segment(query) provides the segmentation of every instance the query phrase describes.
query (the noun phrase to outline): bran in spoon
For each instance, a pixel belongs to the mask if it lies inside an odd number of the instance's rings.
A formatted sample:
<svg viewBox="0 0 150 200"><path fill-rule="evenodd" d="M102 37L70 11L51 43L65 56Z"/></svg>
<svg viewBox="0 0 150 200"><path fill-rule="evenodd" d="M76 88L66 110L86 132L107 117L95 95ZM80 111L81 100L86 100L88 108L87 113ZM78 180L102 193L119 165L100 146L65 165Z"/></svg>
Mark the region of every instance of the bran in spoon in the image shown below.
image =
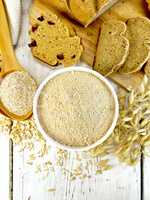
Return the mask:
<svg viewBox="0 0 150 200"><path fill-rule="evenodd" d="M23 116L31 112L32 112L32 103L33 99L37 86L35 82L32 78L27 72L23 71L17 71L7 75L2 81L0 85L0 100L7 110L12 113L19 116Z"/></svg>

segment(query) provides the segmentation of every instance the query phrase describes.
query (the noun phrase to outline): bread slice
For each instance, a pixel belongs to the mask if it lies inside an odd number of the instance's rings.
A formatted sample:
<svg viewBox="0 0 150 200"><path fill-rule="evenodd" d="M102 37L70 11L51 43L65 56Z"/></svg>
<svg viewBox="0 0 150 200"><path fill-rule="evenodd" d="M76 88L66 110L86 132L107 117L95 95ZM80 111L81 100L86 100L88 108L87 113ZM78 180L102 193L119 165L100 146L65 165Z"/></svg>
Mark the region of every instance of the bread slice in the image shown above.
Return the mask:
<svg viewBox="0 0 150 200"><path fill-rule="evenodd" d="M60 65L58 64L62 64L65 66L70 66L78 62L81 55L81 52L80 39L76 36L72 37L60 38L56 40L45 40L45 43L42 37L36 37L36 40L37 46L35 46L32 50L33 55L43 61L53 66Z"/></svg>
<svg viewBox="0 0 150 200"><path fill-rule="evenodd" d="M130 18L138 17L142 17L147 16L147 13L145 8L144 1L142 0L121 0L117 3L101 16L101 19L105 21L107 20L114 19L120 20L125 22Z"/></svg>
<svg viewBox="0 0 150 200"><path fill-rule="evenodd" d="M53 10L49 10L45 12L44 13L43 6L38 2L38 0L36 5L32 10L30 15L35 17L33 18L32 16L32 26L30 31L31 43L30 42L29 46L31 49L33 55L43 61L53 66L57 65L62 64L65 66L69 66L77 63L79 60L81 56L82 51L82 47L81 42L79 37L75 35L75 32L70 32L70 29L74 30L70 28L69 29L65 22L60 19Z"/></svg>
<svg viewBox="0 0 150 200"><path fill-rule="evenodd" d="M148 60L150 57L150 21L148 18L144 17L139 17L135 18L132 18L127 21L127 31L126 36L128 39L130 43L130 45L129 54L125 63L121 68L120 71L122 73L131 73L139 71Z"/></svg>
<svg viewBox="0 0 150 200"><path fill-rule="evenodd" d="M109 20L111 21L104 22L102 26L97 50L95 63L94 68L95 70L104 75L107 76L113 72L114 71L118 70L124 63L127 57L129 49L129 42L126 38L125 35L126 29L126 25L125 23L118 20Z"/></svg>

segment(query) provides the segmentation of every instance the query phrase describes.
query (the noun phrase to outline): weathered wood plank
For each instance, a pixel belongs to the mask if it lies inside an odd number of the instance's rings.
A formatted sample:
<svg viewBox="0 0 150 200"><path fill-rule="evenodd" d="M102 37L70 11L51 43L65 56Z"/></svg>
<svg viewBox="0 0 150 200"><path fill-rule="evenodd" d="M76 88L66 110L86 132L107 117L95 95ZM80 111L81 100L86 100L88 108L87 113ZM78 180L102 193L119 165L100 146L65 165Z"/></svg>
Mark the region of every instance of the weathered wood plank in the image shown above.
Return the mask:
<svg viewBox="0 0 150 200"><path fill-rule="evenodd" d="M143 199L145 200L149 200L150 198L150 157L145 157L143 161Z"/></svg>
<svg viewBox="0 0 150 200"><path fill-rule="evenodd" d="M17 148L14 148L14 200L25 200L29 199L36 200L38 199L43 200L50 200L48 199L57 200L92 200L90 199L98 200L102 198L104 200L113 200L111 199L120 200L133 200L133 199L137 200L141 200L140 179L140 163L135 167L130 167L124 166L120 164L115 167L110 171L105 172L101 175L93 175L91 178L87 179L71 181L70 176L68 175L63 176L59 170L56 170L54 174L50 173L48 177L43 181L41 174L36 174L33 167L26 164L27 160L27 154L26 152L19 154ZM66 167L70 170L72 170L72 163L75 161L71 157L67 163L66 162ZM48 188L54 188L57 190L53 192L47 192Z"/></svg>
<svg viewBox="0 0 150 200"><path fill-rule="evenodd" d="M9 149L10 145L9 140L8 133L4 133L6 134L0 132L0 199L1 199L9 200L10 194L10 181L9 183L10 179L10 171L9 166L10 164L9 159L10 151L10 147Z"/></svg>

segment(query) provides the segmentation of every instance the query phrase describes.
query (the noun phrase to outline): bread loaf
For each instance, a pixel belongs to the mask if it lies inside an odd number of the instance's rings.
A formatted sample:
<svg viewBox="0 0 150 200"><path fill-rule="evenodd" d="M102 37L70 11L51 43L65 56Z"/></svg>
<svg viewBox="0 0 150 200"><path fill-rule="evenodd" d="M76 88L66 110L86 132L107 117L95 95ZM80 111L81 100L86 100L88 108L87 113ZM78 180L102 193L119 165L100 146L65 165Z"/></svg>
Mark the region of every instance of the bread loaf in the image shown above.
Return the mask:
<svg viewBox="0 0 150 200"><path fill-rule="evenodd" d="M69 20L60 13L55 10L49 5L42 3L38 1L34 1L34 2L31 8L30 15L30 22L31 26L30 35L32 41L30 45L33 55L38 58L51 65L57 65L63 63L66 67L66 65L74 64L78 62L79 58L87 64L91 66L93 66L94 59L96 52L97 43L101 21L98 18L96 21L86 28L74 22ZM51 49L50 44L48 44L47 46L47 41L51 39L55 40L59 38L66 38L70 37L72 38L68 40L68 45L71 41L72 46L73 44L73 37L75 40L75 45L76 49L75 51L77 54L76 58L71 59L69 64L68 59L68 58L64 60L58 60L54 59L52 63L52 61L50 55L48 55L48 52L46 48ZM32 43L34 46L34 40L38 40L39 45L41 46L39 48L35 47L32 47ZM79 44L79 39L83 49L81 53L80 47L76 45ZM53 23L54 21L57 22L54 27ZM63 48L66 48L65 44L63 44ZM41 20L43 16L44 20ZM44 34L44 37L40 36ZM48 20L49 22L51 24L48 24ZM65 53L69 56L67 52ZM52 43L51 43L52 46L54 44ZM73 47L72 50L70 51L73 51Z"/></svg>
<svg viewBox="0 0 150 200"><path fill-rule="evenodd" d="M91 23L103 13L111 7L117 2L120 0L117 0L78 0L52 0L54 1L46 0L41 0L41 1L51 5L55 8L71 17L75 19L82 24L82 25L87 26Z"/></svg>

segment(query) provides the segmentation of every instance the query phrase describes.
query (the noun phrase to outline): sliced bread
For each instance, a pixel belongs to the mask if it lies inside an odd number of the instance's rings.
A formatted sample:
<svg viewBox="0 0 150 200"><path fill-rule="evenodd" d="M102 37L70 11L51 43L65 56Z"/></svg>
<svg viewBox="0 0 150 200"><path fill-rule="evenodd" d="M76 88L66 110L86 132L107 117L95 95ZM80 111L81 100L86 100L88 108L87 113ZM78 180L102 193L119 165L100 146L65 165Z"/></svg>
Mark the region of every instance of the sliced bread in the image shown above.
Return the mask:
<svg viewBox="0 0 150 200"><path fill-rule="evenodd" d="M125 22L130 18L146 16L146 10L144 5L143 0L121 0L117 3L101 16L101 19L105 21L107 20L114 19L120 20Z"/></svg>
<svg viewBox="0 0 150 200"><path fill-rule="evenodd" d="M38 1L37 4L35 4L33 9L31 9L31 14L32 18L31 23L32 24L30 32L31 42L29 45L34 56L47 63L53 66L57 65L62 64L65 66L69 66L77 63L79 60L81 56L82 51L82 47L81 42L79 37L74 34L76 33L72 31L73 29L71 28L71 33L66 23L59 18L53 10L49 10L45 12L44 12L43 8L44 8Z"/></svg>
<svg viewBox="0 0 150 200"><path fill-rule="evenodd" d="M40 1L52 6L57 9L63 13L67 14L70 17L76 20L80 23L85 26L87 26L93 22L97 18L107 10L111 7L117 2L120 0L40 0Z"/></svg>
<svg viewBox="0 0 150 200"><path fill-rule="evenodd" d="M129 42L126 38L125 35L126 29L126 25L125 23L118 20L109 20L111 21L104 22L101 28L101 31L97 49L96 58L94 68L95 70L104 75L107 76L113 72L113 71L117 71L124 63L127 57L129 49Z"/></svg>
<svg viewBox="0 0 150 200"><path fill-rule="evenodd" d="M55 26L48 29L45 27L49 27L47 23L47 21L51 21L53 18L53 21L58 21L59 18L59 27L61 26L61 30L63 30L62 32L58 31L60 32L52 35L60 38L60 37L73 36L71 37L77 36L80 38L81 44L83 48L83 50L80 59L90 66L93 66L95 56L97 47L97 43L99 36L99 32L101 24L101 20L99 19L96 20L86 28L75 22L65 17L59 12L57 12L57 11L52 9L51 5L48 4L48 5L42 2L34 1L31 8L30 15L30 25L31 23L30 38L33 34L33 38L35 38L35 35L40 33L36 32L37 28L37 26L41 32L41 27L42 25L43 32L45 32L48 37L53 34L49 32L51 32L55 33L56 28L54 27L58 27L58 26L57 22ZM40 39L42 43L43 40L43 44L47 47L44 37ZM41 21L39 20L39 16L43 16L45 20ZM33 49L32 47L32 54L38 58ZM49 65L48 61L43 56L43 61L48 63ZM44 50L43 54L45 54L44 47L40 53L41 55ZM51 14L55 11L55 16ZM45 24L43 28L42 24ZM34 33L31 32L33 31Z"/></svg>
<svg viewBox="0 0 150 200"><path fill-rule="evenodd" d="M45 43L44 41L41 34L43 34L40 32L41 37L36 37L36 40L37 46L36 46L32 48L32 52L34 56L51 65L54 66L61 64L62 64L65 66L70 66L77 63L77 60L78 62L81 55L81 50L80 41L79 37L76 36L72 37L60 38L56 40L45 40Z"/></svg>
<svg viewBox="0 0 150 200"><path fill-rule="evenodd" d="M127 29L126 36L128 39L130 43L130 45L129 54L125 63L121 68L120 71L122 73L131 73L139 71L148 60L150 57L150 21L148 18L144 17L135 17L137 18L132 18L127 21Z"/></svg>

